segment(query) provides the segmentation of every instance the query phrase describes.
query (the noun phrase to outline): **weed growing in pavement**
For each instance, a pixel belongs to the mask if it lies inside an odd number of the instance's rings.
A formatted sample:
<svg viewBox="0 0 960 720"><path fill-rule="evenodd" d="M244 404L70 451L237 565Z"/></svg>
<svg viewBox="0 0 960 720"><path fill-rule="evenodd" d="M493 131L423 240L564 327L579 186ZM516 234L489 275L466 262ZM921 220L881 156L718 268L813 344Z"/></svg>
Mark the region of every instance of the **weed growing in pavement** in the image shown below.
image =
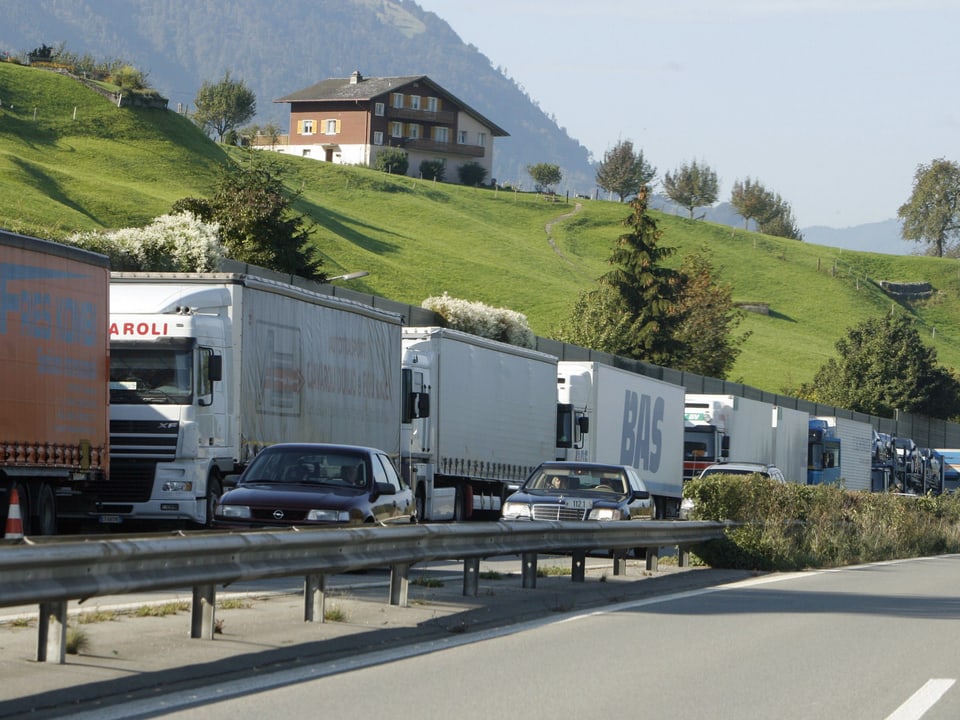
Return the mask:
<svg viewBox="0 0 960 720"><path fill-rule="evenodd" d="M562 566L557 566L548 566L538 567L537 572L537 577L548 577L567 576L572 574L572 570L570 567Z"/></svg>
<svg viewBox="0 0 960 720"><path fill-rule="evenodd" d="M332 605L324 610L324 621L339 622L343 622L347 621L348 616L346 611L340 606L336 605Z"/></svg>
<svg viewBox="0 0 960 720"><path fill-rule="evenodd" d="M489 580L500 580L504 578L504 575L498 571L492 570L484 570L479 575L480 579Z"/></svg>
<svg viewBox="0 0 960 720"><path fill-rule="evenodd" d="M81 624L90 624L115 620L118 614L114 611L95 609L95 610L81 612L77 617L77 622Z"/></svg>
<svg viewBox="0 0 960 720"><path fill-rule="evenodd" d="M219 618L215 620L214 627L214 634L223 634L224 620Z"/></svg>
<svg viewBox="0 0 960 720"><path fill-rule="evenodd" d="M85 651L89 648L90 640L88 634L83 629L75 627L68 627L66 637L66 653L75 655Z"/></svg>
<svg viewBox="0 0 960 720"><path fill-rule="evenodd" d="M190 610L190 604L187 600L169 602L157 605L147 605L139 607L134 614L138 617L162 617L176 614L181 611L185 612Z"/></svg>
<svg viewBox="0 0 960 720"><path fill-rule="evenodd" d="M444 587L444 582L436 578L429 578L424 576L420 576L410 581L410 584L413 585L431 588L435 588Z"/></svg>
<svg viewBox="0 0 960 720"><path fill-rule="evenodd" d="M23 628L32 626L33 619L26 617L19 617L12 620L9 624L13 627Z"/></svg>
<svg viewBox="0 0 960 720"><path fill-rule="evenodd" d="M218 608L223 609L249 609L253 604L248 598L236 597L234 598L228 598L218 602Z"/></svg>

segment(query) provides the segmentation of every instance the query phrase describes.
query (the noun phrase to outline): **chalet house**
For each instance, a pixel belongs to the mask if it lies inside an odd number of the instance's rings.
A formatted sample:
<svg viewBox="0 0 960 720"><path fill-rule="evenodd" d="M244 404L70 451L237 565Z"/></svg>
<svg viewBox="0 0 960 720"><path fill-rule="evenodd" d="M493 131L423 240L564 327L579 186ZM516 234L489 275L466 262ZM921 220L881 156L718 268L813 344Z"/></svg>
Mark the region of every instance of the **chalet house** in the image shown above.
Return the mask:
<svg viewBox="0 0 960 720"><path fill-rule="evenodd" d="M445 180L457 183L459 166L473 161L487 170L486 180L492 180L493 137L506 137L508 133L455 97L425 76L366 78L356 71L348 78L331 78L273 101L290 104L290 133L276 143L258 141L261 147L268 144L277 151L340 164L373 166L378 153L389 147L401 148L408 153L409 175L417 175L422 160L442 160L447 166Z"/></svg>

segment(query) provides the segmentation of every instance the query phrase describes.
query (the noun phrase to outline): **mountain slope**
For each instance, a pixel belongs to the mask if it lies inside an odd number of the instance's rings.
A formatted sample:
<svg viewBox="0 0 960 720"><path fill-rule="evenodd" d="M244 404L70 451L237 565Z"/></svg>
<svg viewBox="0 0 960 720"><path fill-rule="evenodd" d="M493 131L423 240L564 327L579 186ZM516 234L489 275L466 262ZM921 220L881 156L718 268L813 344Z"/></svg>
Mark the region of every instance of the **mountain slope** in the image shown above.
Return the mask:
<svg viewBox="0 0 960 720"><path fill-rule="evenodd" d="M121 57L148 72L148 81L176 106L191 106L201 82L218 80L226 69L257 93L258 123L273 121L286 130L290 106L272 101L327 77L346 77L355 69L367 76L427 75L510 133L510 137L496 140L494 177L502 182L533 184L524 168L531 163L552 162L562 166L566 185L573 192L588 192L595 184L588 151L556 126L514 82L492 67L489 59L473 46L465 45L447 23L408 0L290 0L278 6L253 0L233 0L226 12L223 3L210 0L70 0L5 0L0 6L0 49L16 54L44 44L55 46L62 41L70 51L102 59Z"/></svg>
<svg viewBox="0 0 960 720"><path fill-rule="evenodd" d="M620 203L595 200L552 203L533 193L478 189L431 182L277 154L289 188L302 192L295 208L312 220L314 240L331 275L365 269L371 274L349 287L418 306L426 297L442 293L526 313L535 332L548 337L572 309L579 292L594 287L595 280L608 269L607 260L630 210ZM55 239L77 229L143 225L183 196L209 195L219 164L246 151L218 146L175 112L117 107L72 80L51 72L0 62L0 98L12 98L0 110L0 196L17 200L0 204L0 226ZM732 285L735 301L769 308L766 314L748 312L742 329L753 331L731 376L763 390L778 391L810 380L849 326L895 309L918 317L925 341L935 346L943 364L960 368L960 283L954 261L845 251L770 237L709 222L652 212L662 232L661 244L678 250L670 262L678 266L686 253L706 251L722 280ZM934 299L913 305L901 304L880 290L879 281L930 282L937 292Z"/></svg>

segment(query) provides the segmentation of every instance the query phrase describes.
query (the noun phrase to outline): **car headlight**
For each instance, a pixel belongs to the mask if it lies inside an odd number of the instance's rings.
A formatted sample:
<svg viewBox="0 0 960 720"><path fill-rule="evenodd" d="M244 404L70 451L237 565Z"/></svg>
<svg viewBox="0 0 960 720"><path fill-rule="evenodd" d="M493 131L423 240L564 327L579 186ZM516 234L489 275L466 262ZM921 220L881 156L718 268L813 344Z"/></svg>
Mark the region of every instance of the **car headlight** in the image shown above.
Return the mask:
<svg viewBox="0 0 960 720"><path fill-rule="evenodd" d="M220 517L235 519L249 519L252 517L250 508L249 506L235 505L219 505L215 514Z"/></svg>
<svg viewBox="0 0 960 720"><path fill-rule="evenodd" d="M622 511L618 508L595 508L590 512L589 519L594 520L620 520L622 517Z"/></svg>
<svg viewBox="0 0 960 720"><path fill-rule="evenodd" d="M340 511L329 509L311 509L306 516L306 521L323 522L349 522L350 518L348 511Z"/></svg>
<svg viewBox="0 0 960 720"><path fill-rule="evenodd" d="M531 519L531 509L529 505L525 503L507 502L503 505L501 517L504 519Z"/></svg>

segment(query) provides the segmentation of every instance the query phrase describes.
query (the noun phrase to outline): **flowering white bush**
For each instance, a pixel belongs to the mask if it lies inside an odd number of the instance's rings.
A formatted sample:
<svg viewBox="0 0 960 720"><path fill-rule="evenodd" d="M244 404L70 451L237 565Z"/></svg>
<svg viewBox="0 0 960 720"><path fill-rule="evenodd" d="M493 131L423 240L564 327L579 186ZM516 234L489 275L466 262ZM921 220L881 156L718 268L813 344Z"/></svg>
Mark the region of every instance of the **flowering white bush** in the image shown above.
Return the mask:
<svg viewBox="0 0 960 720"><path fill-rule="evenodd" d="M452 298L445 292L443 295L430 297L423 301L422 306L440 315L450 328L522 347L531 348L535 347L535 335L528 325L528 321L525 315L505 308L494 308L482 303Z"/></svg>
<svg viewBox="0 0 960 720"><path fill-rule="evenodd" d="M191 213L186 212L173 215L164 215L156 218L144 228L125 228L107 232L91 231L76 233L67 239L66 243L104 254L110 258L112 271L202 272L216 270L223 255L219 239L219 225L205 223Z"/></svg>

